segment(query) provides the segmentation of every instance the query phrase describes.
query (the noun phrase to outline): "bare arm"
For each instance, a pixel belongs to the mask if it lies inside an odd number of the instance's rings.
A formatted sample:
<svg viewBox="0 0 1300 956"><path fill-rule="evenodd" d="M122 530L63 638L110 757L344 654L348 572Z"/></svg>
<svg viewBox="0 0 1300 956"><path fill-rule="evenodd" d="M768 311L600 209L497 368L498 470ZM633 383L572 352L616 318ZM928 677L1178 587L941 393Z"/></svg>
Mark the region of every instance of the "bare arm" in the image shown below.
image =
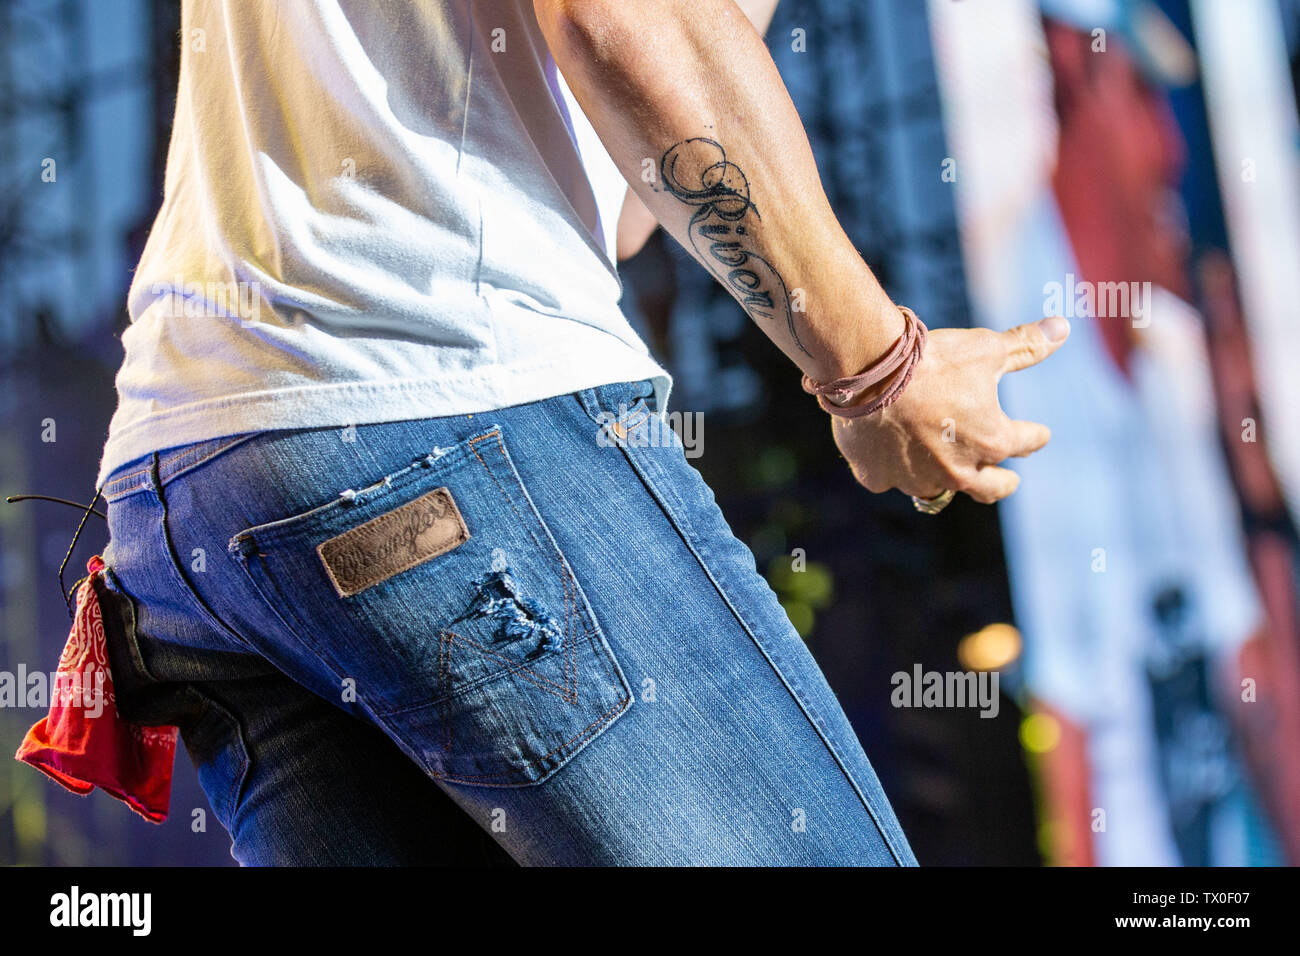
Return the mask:
<svg viewBox="0 0 1300 956"><path fill-rule="evenodd" d="M534 0L539 21L560 70L614 160L653 216L721 281L784 352L815 379L826 380L857 372L901 335L904 324L839 225L826 199L803 127L759 34L732 0Z"/></svg>
<svg viewBox="0 0 1300 956"><path fill-rule="evenodd" d="M611 156L649 211L732 294L765 334L803 371L820 382L858 373L886 352L904 331L903 319L841 228L824 193L804 128L758 32L732 0L533 0L538 20L558 66ZM997 404L996 383L1002 374L1041 360L1058 345L1034 325L999 334L984 330L938 330L931 335L925 356L901 400L880 414L834 424L836 440L859 481L875 492L893 488L928 497L951 487L991 502L1013 492L1018 476L995 465L1011 455L1029 454L1048 441L1045 426L1010 422ZM956 422L956 440L947 439L946 418Z"/></svg>
<svg viewBox="0 0 1300 956"><path fill-rule="evenodd" d="M617 257L620 261L629 258L639 252L659 225L658 221L629 186L621 212L617 228ZM765 35L775 13L779 0L736 0L737 5L746 15L760 35Z"/></svg>
<svg viewBox="0 0 1300 956"><path fill-rule="evenodd" d="M638 253L659 226L658 221L630 187L626 192L617 227L616 236L616 257L620 261L630 258Z"/></svg>

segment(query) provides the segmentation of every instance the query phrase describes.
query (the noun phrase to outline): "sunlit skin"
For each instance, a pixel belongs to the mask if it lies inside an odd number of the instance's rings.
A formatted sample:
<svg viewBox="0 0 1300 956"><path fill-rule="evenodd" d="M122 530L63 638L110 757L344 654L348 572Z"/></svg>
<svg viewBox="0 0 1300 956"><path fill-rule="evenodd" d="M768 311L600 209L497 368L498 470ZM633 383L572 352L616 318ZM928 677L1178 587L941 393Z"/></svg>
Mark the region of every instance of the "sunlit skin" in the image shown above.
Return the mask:
<svg viewBox="0 0 1300 956"><path fill-rule="evenodd" d="M803 126L758 31L733 0L533 0L538 20L557 64L612 159L627 178L644 209L723 283L764 333L809 379L823 383L860 373L888 351L904 332L903 318L845 234L827 201ZM835 419L833 437L859 483L876 493L892 489L927 498L954 489L988 504L1014 492L1019 477L1000 463L1041 449L1050 436L1043 424L1009 421L997 402L999 376L1046 359L1063 341L1069 325L1061 322L1054 340L1036 323L997 333L987 330L936 330L929 336L924 355L901 399L881 413L852 420ZM670 185L642 173L662 169L664 156L695 154L681 145L709 141L727 164L722 184L742 184L752 212L726 240L725 256L742 262L750 276L720 269L711 243L691 239L701 208L686 175ZM633 225L647 221L635 204L626 204L624 252L637 246ZM783 291L799 297L802 308L785 307ZM721 222L703 224L722 229L731 210L723 199ZM857 401L874 399L870 390Z"/></svg>

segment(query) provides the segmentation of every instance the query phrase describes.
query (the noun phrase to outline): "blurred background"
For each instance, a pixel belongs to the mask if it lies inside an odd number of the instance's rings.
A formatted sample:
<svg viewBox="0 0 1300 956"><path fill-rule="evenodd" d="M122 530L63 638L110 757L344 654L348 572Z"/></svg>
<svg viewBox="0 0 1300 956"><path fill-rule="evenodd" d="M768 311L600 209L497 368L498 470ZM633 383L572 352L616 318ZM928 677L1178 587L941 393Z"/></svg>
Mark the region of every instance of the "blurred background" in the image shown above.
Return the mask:
<svg viewBox="0 0 1300 956"><path fill-rule="evenodd" d="M1295 280L1300 267L1300 0L783 0L767 39L813 142L826 190L846 229L891 295L934 326L1006 327L1059 313L1072 318L1072 339L1045 367L1003 381L1006 410L1053 426L1050 449L1022 465L1022 490L996 509L959 499L939 518L920 518L903 495L870 496L854 483L791 367L695 262L661 232L623 266L626 312L676 380L671 410L703 414L701 470L826 673L866 747L923 865L1272 865L1300 863L1300 615L1297 611L1300 375ZM175 0L5 0L0 10L0 492L38 492L87 502L112 409L126 289L158 204L175 92L180 20ZM0 864L233 864L219 825L194 833L189 809L208 806L186 756L178 754L170 820L153 827L101 792L78 798L13 760L0 760ZM55 576L80 516L69 507L40 502L0 503L0 745L11 752L44 710L23 705L22 675L54 669L69 626ZM996 672L1000 689L996 717L972 707L900 705L896 674ZM69 564L69 584L105 543L103 523L91 517Z"/></svg>

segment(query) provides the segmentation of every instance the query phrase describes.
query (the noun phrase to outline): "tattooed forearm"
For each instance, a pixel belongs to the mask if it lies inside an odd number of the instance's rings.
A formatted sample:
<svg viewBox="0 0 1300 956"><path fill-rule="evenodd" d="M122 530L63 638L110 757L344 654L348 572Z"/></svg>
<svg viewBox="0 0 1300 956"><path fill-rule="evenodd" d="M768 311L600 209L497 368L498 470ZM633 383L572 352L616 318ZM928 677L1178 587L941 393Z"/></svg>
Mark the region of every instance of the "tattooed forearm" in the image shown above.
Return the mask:
<svg viewBox="0 0 1300 956"><path fill-rule="evenodd" d="M789 292L778 271L753 249L752 225L762 220L750 197L748 180L738 166L728 160L722 145L708 138L693 138L674 145L661 158L661 180L666 190L680 202L697 207L689 226L688 235L698 257L755 320L785 319L792 341L804 354L810 354L798 338Z"/></svg>

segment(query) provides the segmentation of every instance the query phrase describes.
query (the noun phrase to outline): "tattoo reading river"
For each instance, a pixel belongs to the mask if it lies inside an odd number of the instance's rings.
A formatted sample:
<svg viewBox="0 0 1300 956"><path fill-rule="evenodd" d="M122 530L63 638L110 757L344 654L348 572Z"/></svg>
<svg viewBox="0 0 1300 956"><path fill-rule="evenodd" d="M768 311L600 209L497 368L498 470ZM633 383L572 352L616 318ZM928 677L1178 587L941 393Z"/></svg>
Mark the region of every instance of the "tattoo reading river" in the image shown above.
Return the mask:
<svg viewBox="0 0 1300 956"><path fill-rule="evenodd" d="M748 180L739 166L729 161L722 146L709 138L693 138L674 145L661 158L661 179L667 191L683 203L697 207L688 229L690 240L699 258L739 301L751 318L770 321L783 316L795 346L810 355L797 336L789 292L778 271L752 248L751 226L762 219L750 197Z"/></svg>

